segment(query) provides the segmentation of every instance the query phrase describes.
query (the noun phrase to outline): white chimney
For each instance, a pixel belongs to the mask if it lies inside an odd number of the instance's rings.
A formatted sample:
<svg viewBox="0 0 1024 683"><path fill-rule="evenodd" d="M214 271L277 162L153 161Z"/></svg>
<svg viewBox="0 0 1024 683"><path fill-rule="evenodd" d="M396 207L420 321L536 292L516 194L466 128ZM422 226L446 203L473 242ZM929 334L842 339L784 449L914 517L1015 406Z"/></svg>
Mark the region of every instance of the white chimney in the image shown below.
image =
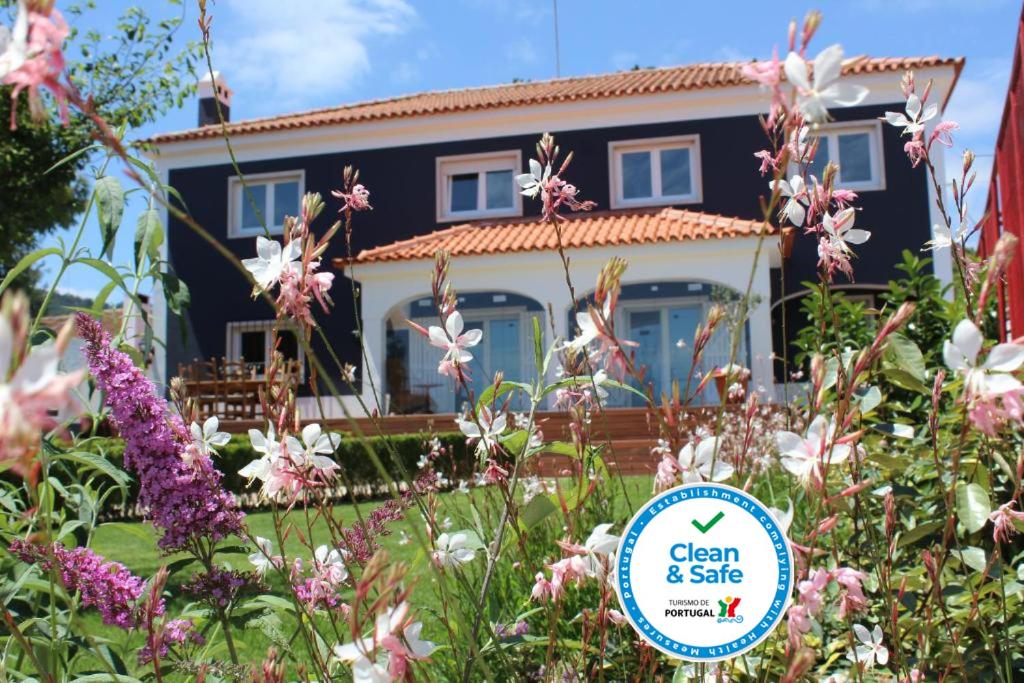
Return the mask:
<svg viewBox="0 0 1024 683"><path fill-rule="evenodd" d="M197 88L199 106L198 111L198 125L203 126L219 124L221 119L218 114L216 102L220 102L220 114L226 122L230 120L230 108L233 93L219 71L214 71L212 75L208 72L198 81Z"/></svg>

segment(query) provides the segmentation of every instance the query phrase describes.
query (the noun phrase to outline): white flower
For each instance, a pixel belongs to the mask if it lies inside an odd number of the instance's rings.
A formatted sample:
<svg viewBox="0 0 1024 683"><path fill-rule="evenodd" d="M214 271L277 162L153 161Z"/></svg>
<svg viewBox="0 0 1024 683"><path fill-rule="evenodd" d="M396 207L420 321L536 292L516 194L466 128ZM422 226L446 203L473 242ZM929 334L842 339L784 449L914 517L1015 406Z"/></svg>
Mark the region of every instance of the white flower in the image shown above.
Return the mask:
<svg viewBox="0 0 1024 683"><path fill-rule="evenodd" d="M597 524L584 543L584 547L591 553L603 555L608 555L612 553L617 549L619 542L619 536L607 533L612 526L610 523Z"/></svg>
<svg viewBox="0 0 1024 683"><path fill-rule="evenodd" d="M341 438L340 434L334 433L323 433L321 425L312 423L305 426L301 431L302 442L291 436L286 437L285 442L289 453L295 463L299 465L309 463L315 468L321 470L332 470L338 467L334 460L327 456L334 453L340 444Z"/></svg>
<svg viewBox="0 0 1024 683"><path fill-rule="evenodd" d="M806 118L813 122L822 122L828 118L828 107L832 105L853 106L864 100L868 93L868 89L860 86L837 82L841 75L843 56L843 48L837 44L827 48L818 54L813 63L813 81L809 78L807 62L798 54L791 51L785 61L784 68L787 79L798 89L797 105Z"/></svg>
<svg viewBox="0 0 1024 683"><path fill-rule="evenodd" d="M273 556L273 545L270 540L256 535L255 540L258 550L248 556L248 560L256 569L256 573L262 577L270 568L280 566L282 559L280 556Z"/></svg>
<svg viewBox="0 0 1024 683"><path fill-rule="evenodd" d="M408 534L405 530L401 530L398 542L398 544L402 546L407 545L411 543L411 539Z"/></svg>
<svg viewBox="0 0 1024 683"><path fill-rule="evenodd" d="M29 24L27 3L23 0L18 0L17 5L17 15L12 29L5 26L0 26L0 80L23 65L28 55L28 32Z"/></svg>
<svg viewBox="0 0 1024 683"><path fill-rule="evenodd" d="M322 579L332 584L337 584L346 580L349 575L342 552L337 549L330 548L326 545L320 545L314 551L313 563L315 571L319 574Z"/></svg>
<svg viewBox="0 0 1024 683"><path fill-rule="evenodd" d="M574 350L580 350L599 337L601 333L590 311L576 313L576 319L577 325L580 331L578 335L566 344L567 348ZM605 299L601 316L604 321L610 321L611 313L611 297Z"/></svg>
<svg viewBox="0 0 1024 683"><path fill-rule="evenodd" d="M895 112L885 112L885 118L888 123L896 127L904 128L903 133L911 136L924 129L926 122L934 118L938 113L938 103L932 103L925 107L922 114L922 104L920 98L912 92L907 99L905 108L906 114Z"/></svg>
<svg viewBox="0 0 1024 683"><path fill-rule="evenodd" d="M977 360L983 344L984 338L978 327L966 318L958 324L953 332L952 341L946 340L943 346L943 357L946 365L952 370L964 376L965 388L968 396L989 396L1005 394L1022 388L1022 383L1010 374L1020 368L1024 360L1024 345L1012 343L1001 343L991 349L984 363L979 366Z"/></svg>
<svg viewBox="0 0 1024 683"><path fill-rule="evenodd" d="M889 657L889 651L883 644L883 633L881 627L876 624L870 633L866 627L860 624L853 624L853 630L861 644L856 646L855 650L847 652L847 659L868 668L872 667L876 661L879 665L883 666L887 664Z"/></svg>
<svg viewBox="0 0 1024 683"><path fill-rule="evenodd" d="M216 416L211 416L204 421L202 427L195 422L190 423L190 431L193 439L200 452L206 455L210 455L216 452L214 448L226 445L230 440L230 434L218 431L219 421Z"/></svg>
<svg viewBox="0 0 1024 683"><path fill-rule="evenodd" d="M467 436L467 441L471 442L478 439L477 452L482 454L490 451L497 446L497 438L505 431L507 418L504 413L493 414L489 409L483 408L478 413L479 426L475 421L467 419L457 418L456 422L461 432Z"/></svg>
<svg viewBox="0 0 1024 683"><path fill-rule="evenodd" d="M720 441L718 437L702 439L695 448L689 443L681 449L678 455L678 463L682 471L682 482L687 483L694 483L708 480L713 481L723 481L729 478L733 473L733 467L725 461L720 450ZM715 449L719 450L717 458L715 458ZM714 460L714 468L712 471L712 460Z"/></svg>
<svg viewBox="0 0 1024 683"><path fill-rule="evenodd" d="M293 264L301 257L301 243L296 239L288 243L283 251L280 243L275 240L270 240L260 236L257 240L257 257L242 260L242 264L252 275L256 282L259 289L265 290L269 289L278 282L283 272L292 268Z"/></svg>
<svg viewBox="0 0 1024 683"><path fill-rule="evenodd" d="M789 431L776 432L776 441L780 454L782 466L804 483L820 478L822 465L839 463L844 461L849 457L851 449L848 444L832 444L831 440L835 430L834 423L830 424L822 415L818 415L809 426L804 437Z"/></svg>
<svg viewBox="0 0 1024 683"><path fill-rule="evenodd" d="M860 245L864 243L870 238L871 232L854 228L854 222L855 212L853 208L848 208L839 212L834 216L825 212L823 219L823 227L833 247L846 252L850 252L848 243Z"/></svg>
<svg viewBox="0 0 1024 683"><path fill-rule="evenodd" d="M778 508L770 507L768 509L777 522L779 527L783 533L787 533L792 523L794 515L794 510L792 500L787 497L787 509L785 512Z"/></svg>
<svg viewBox="0 0 1024 683"><path fill-rule="evenodd" d="M457 532L453 534L443 533L438 536L435 545L435 549L432 554L433 560L439 567L454 568L471 561L475 558L476 554L471 548L465 547L469 539L465 532Z"/></svg>
<svg viewBox="0 0 1024 683"><path fill-rule="evenodd" d="M416 660L427 658L436 648L435 643L421 639L422 623L418 621L401 628L408 612L408 604L404 602L394 608L388 608L387 612L379 615L376 620L373 637L368 637L343 645L336 645L333 649L334 657L340 661L352 663L354 681L360 683L390 683L393 679L388 670L389 658L386 649L376 652L379 644L400 629L404 643L400 641L394 644L406 658Z"/></svg>
<svg viewBox="0 0 1024 683"><path fill-rule="evenodd" d="M469 494L470 490L468 481L463 479L459 479L459 484L456 490L460 493Z"/></svg>
<svg viewBox="0 0 1024 683"><path fill-rule="evenodd" d="M783 213L792 224L800 228L803 224L806 214L806 206L808 202L807 188L802 177L795 174L788 182L784 179L770 181L769 185L772 190L778 188L780 196L788 198L783 208Z"/></svg>
<svg viewBox="0 0 1024 683"><path fill-rule="evenodd" d="M959 244L961 237L959 229L955 238L949 228L943 224L933 224L933 239L926 241L921 251L937 251L941 249L950 248L953 244L955 240Z"/></svg>
<svg viewBox="0 0 1024 683"><path fill-rule="evenodd" d="M516 177L516 181L521 188L521 194L534 199L540 192L550 176L551 170L550 166L542 168L541 164L535 159L529 159L530 173L521 174Z"/></svg>
<svg viewBox="0 0 1024 683"><path fill-rule="evenodd" d="M446 516L440 525L440 528L446 531L450 530L453 525L451 518Z"/></svg>
<svg viewBox="0 0 1024 683"><path fill-rule="evenodd" d="M277 441L273 425L269 425L266 435L255 429L250 429L248 433L253 451L262 454L260 458L252 461L240 470L239 474L250 479L254 478L266 482L270 479L274 463L278 460L281 454L281 444Z"/></svg>
<svg viewBox="0 0 1024 683"><path fill-rule="evenodd" d="M463 335L464 321L459 311L453 311L445 322L445 329L438 326L430 326L428 332L429 341L432 345L447 350L444 359L454 363L467 363L472 360L473 356L467 349L477 345L482 338L482 331L478 329L467 330Z"/></svg>

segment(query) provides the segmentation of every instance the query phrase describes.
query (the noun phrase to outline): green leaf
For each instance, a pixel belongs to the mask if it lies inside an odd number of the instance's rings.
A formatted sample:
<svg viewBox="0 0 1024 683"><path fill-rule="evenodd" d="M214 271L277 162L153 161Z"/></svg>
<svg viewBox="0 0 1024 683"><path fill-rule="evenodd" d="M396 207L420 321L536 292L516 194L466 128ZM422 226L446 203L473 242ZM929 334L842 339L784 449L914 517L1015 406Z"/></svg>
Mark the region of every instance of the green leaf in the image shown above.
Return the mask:
<svg viewBox="0 0 1024 683"><path fill-rule="evenodd" d="M958 517L968 532L973 533L984 527L991 512L990 502L988 493L979 484L971 483L957 487L956 497Z"/></svg>
<svg viewBox="0 0 1024 683"><path fill-rule="evenodd" d="M4 278L0 285L0 293L3 293L15 278L34 264L41 259L51 255L61 255L62 251L56 247L42 248L24 256Z"/></svg>
<svg viewBox="0 0 1024 683"><path fill-rule="evenodd" d="M557 512L558 508L547 495L536 495L527 503L520 516L521 525L526 529L530 529L534 527L553 513Z"/></svg>
<svg viewBox="0 0 1024 683"><path fill-rule="evenodd" d="M866 388L861 388L856 392L859 399L859 408L862 414L868 413L875 409L882 402L882 396L881 392L877 386L873 386Z"/></svg>
<svg viewBox="0 0 1024 683"><path fill-rule="evenodd" d="M963 547L961 559L965 565L979 572L983 572L985 570L987 563L986 555L983 549L971 546Z"/></svg>
<svg viewBox="0 0 1024 683"><path fill-rule="evenodd" d="M103 457L96 454L82 451L63 453L54 457L58 460L68 460L90 469L98 471L106 475L121 485L127 485L130 480L129 475L115 466Z"/></svg>
<svg viewBox="0 0 1024 683"><path fill-rule="evenodd" d="M523 391L528 395L532 392L532 387L524 383L507 380L503 380L495 394L494 383L489 384L480 394L477 403L478 410L488 406L494 400L507 393L516 389Z"/></svg>
<svg viewBox="0 0 1024 683"><path fill-rule="evenodd" d="M884 360L890 367L902 370L921 383L926 382L925 363L922 353L915 343L898 332L890 334L885 351Z"/></svg>
<svg viewBox="0 0 1024 683"><path fill-rule="evenodd" d="M151 208L142 213L138 219L134 243L135 263L137 271L148 254L151 261L157 261L159 257L159 250L164 238L163 228L158 210Z"/></svg>
<svg viewBox="0 0 1024 683"><path fill-rule="evenodd" d="M89 266L97 270L107 277L110 281L116 283L121 289L128 290L122 277L115 267L106 261L94 258L81 258L74 261Z"/></svg>
<svg viewBox="0 0 1024 683"><path fill-rule="evenodd" d="M918 379L910 372L901 368L891 367L881 369L881 374L888 379L891 383L900 388L925 394L931 394L931 389Z"/></svg>
<svg viewBox="0 0 1024 683"><path fill-rule="evenodd" d="M111 681L118 683L142 683L140 679L127 675L115 674L112 678L110 673L93 673L75 678L71 683L108 683Z"/></svg>
<svg viewBox="0 0 1024 683"><path fill-rule="evenodd" d="M905 533L901 535L897 545L901 547L913 544L931 535L940 531L945 523L941 521L932 521L919 524Z"/></svg>
<svg viewBox="0 0 1024 683"><path fill-rule="evenodd" d="M914 437L914 430L913 426L904 424L896 424L881 423L871 425L871 428L888 435L900 438L911 439Z"/></svg>
<svg viewBox="0 0 1024 683"><path fill-rule="evenodd" d="M159 275L162 283L165 299L168 307L171 311L179 315L189 306L191 301L190 292L186 284L172 273L166 272Z"/></svg>
<svg viewBox="0 0 1024 683"><path fill-rule="evenodd" d="M97 204L97 211L102 240L102 246L101 253L108 258L112 258L115 238L123 217L125 197L123 188L118 180L111 176L103 176L96 181L94 191Z"/></svg>
<svg viewBox="0 0 1024 683"><path fill-rule="evenodd" d="M534 347L535 367L539 375L543 373L544 359L543 338L543 334L539 317L532 316L533 329Z"/></svg>

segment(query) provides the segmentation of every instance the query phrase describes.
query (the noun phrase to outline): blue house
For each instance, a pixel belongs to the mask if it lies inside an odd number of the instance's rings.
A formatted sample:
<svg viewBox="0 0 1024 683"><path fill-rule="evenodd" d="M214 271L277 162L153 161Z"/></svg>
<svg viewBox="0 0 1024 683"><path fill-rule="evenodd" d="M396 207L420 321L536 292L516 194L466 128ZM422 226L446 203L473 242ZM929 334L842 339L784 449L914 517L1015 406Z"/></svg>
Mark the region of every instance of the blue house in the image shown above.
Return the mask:
<svg viewBox="0 0 1024 683"><path fill-rule="evenodd" d="M752 154L766 145L757 118L768 107L764 93L741 73L742 63L700 64L419 94L227 124L234 152L259 207L279 234L284 215L295 215L304 192L318 192L329 201L320 231L333 221L331 190L340 187L342 168L352 164L371 193L374 211L357 214L352 239L354 262L339 273L334 286L335 309L320 322L342 359L356 366L365 398L373 404L369 378L384 396L379 407L390 412L453 412L462 402L436 370L437 355L404 321L437 324L429 294L433 253L441 247L453 252L452 276L467 325L485 331L471 370L483 384L500 368L514 380L528 375L532 364L531 317L542 316L544 329L571 338L571 303L551 229L538 221L539 207L519 195L513 178L523 171L542 131L554 134L562 149L575 152L569 178L598 208L591 214L573 214L563 231L578 297L586 297L602 264L613 254L629 260L616 324L623 337L641 342L637 359L659 393L690 372L689 340L710 306L745 290L753 267L755 305L746 320L729 320L744 327L739 361L752 369L752 386L771 397L782 377L780 312L785 305L795 308L802 281L815 278L816 242L798 234L784 260L775 236L756 254L760 222L759 198L770 191ZM857 281L836 286L869 300L893 277L901 249L920 250L937 222L931 186L906 160L898 131L878 121L886 110L903 110L899 81L904 70L914 69L919 83L933 78L935 96L944 106L955 85L963 59L857 57L844 61L844 77L871 90L859 106L832 110L835 120L812 131L821 138L817 163L839 162L841 186L858 191L859 223L872 230L872 240L858 248ZM168 342L156 369L163 380L194 359L225 356L259 368L268 358L273 314L263 302L250 300L246 280L184 224L170 218L165 256L192 291L185 341L159 297L153 306ZM229 160L213 98L230 114L231 91L219 75L200 84L199 127L154 137L161 176L179 191L193 217L240 258L253 257L260 226ZM729 361L728 333L724 332L711 344L702 372ZM933 267L940 279L951 279L951 263L939 255ZM345 266L344 240L336 239L328 256ZM300 345L286 340L281 350L304 363ZM355 399L344 395L328 407L336 414ZM355 279L360 303L352 303L349 276Z"/></svg>

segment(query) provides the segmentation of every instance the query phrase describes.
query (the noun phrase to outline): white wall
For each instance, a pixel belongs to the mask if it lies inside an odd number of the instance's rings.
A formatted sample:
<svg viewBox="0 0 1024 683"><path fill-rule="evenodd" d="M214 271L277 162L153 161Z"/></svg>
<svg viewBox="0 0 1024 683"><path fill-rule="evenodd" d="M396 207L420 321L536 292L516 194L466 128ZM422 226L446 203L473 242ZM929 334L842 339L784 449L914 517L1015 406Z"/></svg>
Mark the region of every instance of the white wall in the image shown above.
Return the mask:
<svg viewBox="0 0 1024 683"><path fill-rule="evenodd" d="M746 291L754 260L758 238L737 238L569 250L571 275L577 298L592 291L601 268L613 255L625 258L629 264L622 284L664 281L706 281L725 285L742 293ZM554 325L556 334L564 338L569 336L568 313L572 304L558 252L543 251L453 258L450 279L457 292L502 291L516 293L535 299L547 308L550 302L555 314ZM364 344L371 361L369 370L379 391L382 384L380 370L384 365L386 319L391 308L428 295L433 262L428 260L357 264L355 276L362 285ZM760 298L760 304L750 312L752 374L752 387L762 387L772 393L770 298L770 253L775 251L776 237L764 239L754 274L752 293ZM368 381L364 381L364 399L371 405L375 405Z"/></svg>

